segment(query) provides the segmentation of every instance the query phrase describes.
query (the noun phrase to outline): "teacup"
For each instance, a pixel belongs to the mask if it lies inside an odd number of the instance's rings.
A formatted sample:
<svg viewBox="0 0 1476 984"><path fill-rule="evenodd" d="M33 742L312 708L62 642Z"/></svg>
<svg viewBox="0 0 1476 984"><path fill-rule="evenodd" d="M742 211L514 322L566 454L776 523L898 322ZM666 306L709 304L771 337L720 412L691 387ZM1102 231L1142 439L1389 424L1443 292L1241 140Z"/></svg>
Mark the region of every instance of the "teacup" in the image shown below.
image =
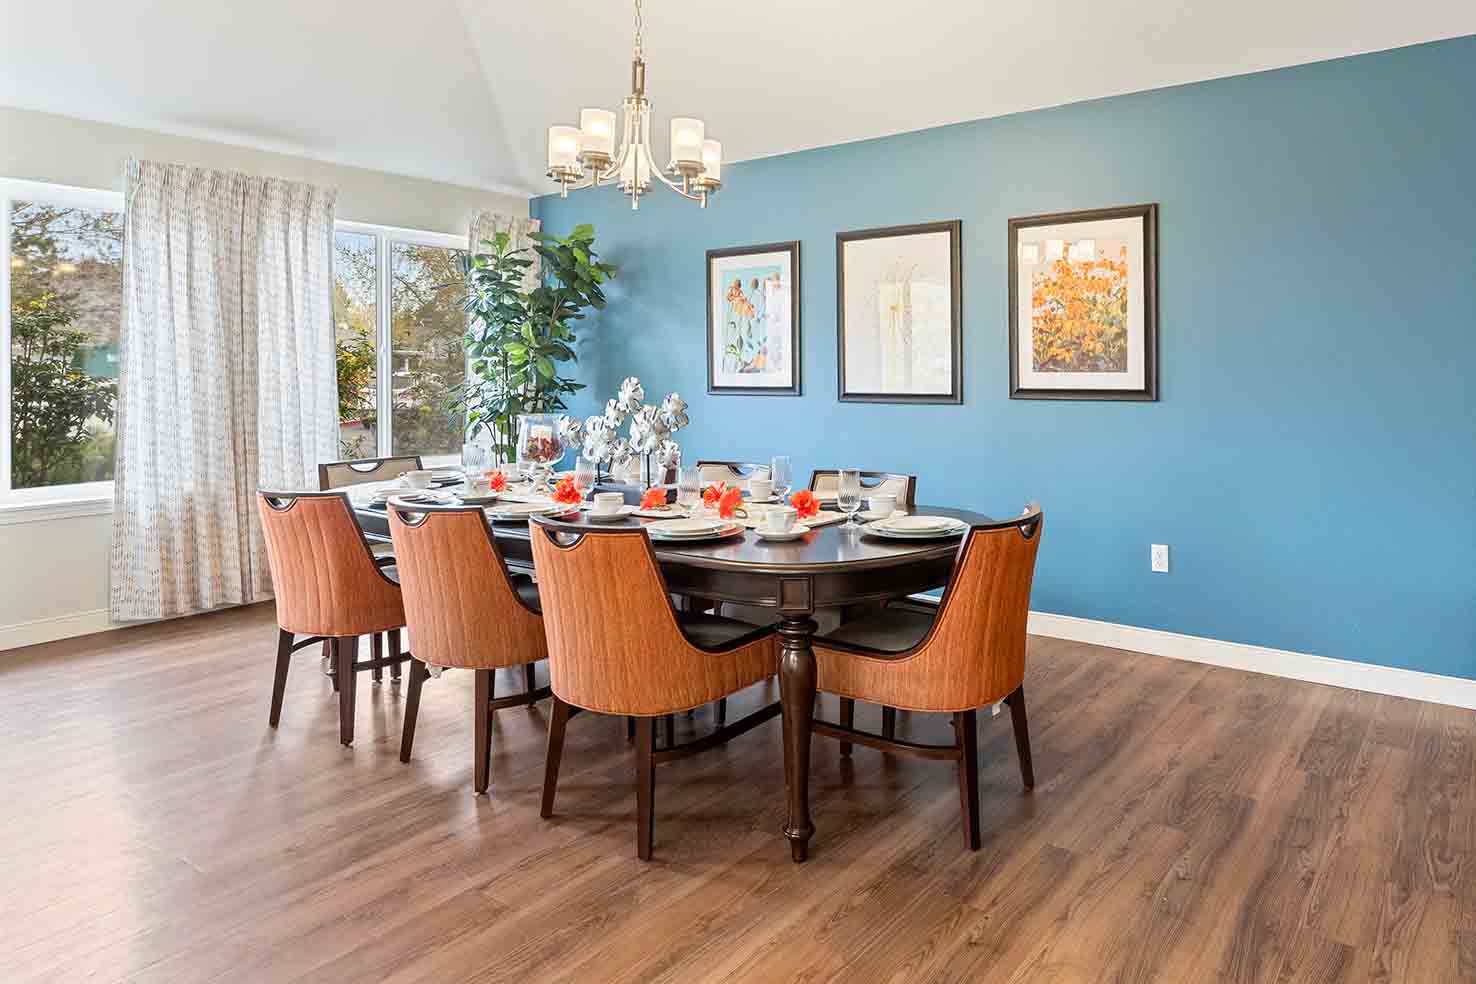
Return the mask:
<svg viewBox="0 0 1476 984"><path fill-rule="evenodd" d="M467 493L473 496L482 497L489 495L491 491L491 484L489 479L484 476L469 476L466 480Z"/></svg>
<svg viewBox="0 0 1476 984"><path fill-rule="evenodd" d="M434 473L430 470L411 470L404 473L403 478L408 487L419 489L426 489L431 486Z"/></svg>
<svg viewBox="0 0 1476 984"><path fill-rule="evenodd" d="M772 497L773 491L773 482L766 478L751 478L748 482L748 488L750 497L756 500L766 500Z"/></svg>
<svg viewBox="0 0 1476 984"><path fill-rule="evenodd" d="M870 512L889 517L895 510L897 506L897 496L893 494L880 494L870 496L869 501Z"/></svg>
<svg viewBox="0 0 1476 984"><path fill-rule="evenodd" d="M622 493L616 492L600 492L594 494L593 499L592 512L598 515L607 516L618 512L624 504L624 497Z"/></svg>
<svg viewBox="0 0 1476 984"><path fill-rule="evenodd" d="M786 533L791 531L797 519L797 512L793 507L785 506L780 506L765 511L760 520L760 527L764 532L777 533Z"/></svg>

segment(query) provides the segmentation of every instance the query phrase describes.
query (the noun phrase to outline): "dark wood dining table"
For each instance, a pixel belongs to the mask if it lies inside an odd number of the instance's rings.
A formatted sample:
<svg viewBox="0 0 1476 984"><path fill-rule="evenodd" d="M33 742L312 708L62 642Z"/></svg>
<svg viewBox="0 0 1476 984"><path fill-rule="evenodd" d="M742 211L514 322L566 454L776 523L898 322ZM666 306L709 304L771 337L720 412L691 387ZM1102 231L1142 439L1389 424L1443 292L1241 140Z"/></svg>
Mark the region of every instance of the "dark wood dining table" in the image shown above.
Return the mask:
<svg viewBox="0 0 1476 984"><path fill-rule="evenodd" d="M814 829L810 816L809 795L812 725L816 691L816 664L811 644L817 629L815 611L870 605L943 586L949 580L960 538L906 541L884 539L833 524L813 531L793 542L766 542L749 530L732 539L691 543L654 542L655 552L671 593L718 602L728 602L774 610L780 642L779 673L788 814L783 833L790 843L794 862L804 861ZM491 524L508 566L515 571L532 572L531 545L527 521ZM367 538L387 540L386 510L356 503L355 508ZM973 524L989 524L991 518L975 512L934 506L918 506L914 513L955 517ZM580 514L571 524L609 529L610 523L591 523ZM621 521L627 525L645 521L631 518Z"/></svg>

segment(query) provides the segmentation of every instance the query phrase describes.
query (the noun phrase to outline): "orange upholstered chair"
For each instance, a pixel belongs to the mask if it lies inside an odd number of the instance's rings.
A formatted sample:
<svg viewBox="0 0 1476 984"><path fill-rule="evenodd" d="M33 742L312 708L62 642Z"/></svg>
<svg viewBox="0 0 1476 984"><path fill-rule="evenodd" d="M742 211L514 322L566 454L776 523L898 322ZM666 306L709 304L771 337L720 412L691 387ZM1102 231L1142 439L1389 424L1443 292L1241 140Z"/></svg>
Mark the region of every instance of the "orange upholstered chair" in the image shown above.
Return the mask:
<svg viewBox="0 0 1476 984"><path fill-rule="evenodd" d="M551 695L548 688L535 688L534 663L548 656L537 587L527 578L510 575L481 507L422 508L392 503L387 510L409 629L414 640L415 658L411 666L400 758L409 762L422 690L430 666L474 670L474 786L477 793L486 793L490 779L491 743L491 711L504 707L526 705ZM495 694L495 670L523 665L526 693L499 698Z"/></svg>
<svg viewBox="0 0 1476 984"><path fill-rule="evenodd" d="M1004 699L1011 708L1022 778L1027 789L1034 786L1023 686L1029 599L1044 516L1034 507L1015 520L972 527L962 540L950 581L937 608L910 604L895 605L814 640L818 690L842 697L842 720L837 724L816 721L815 732L840 739L847 755L851 741L885 750L957 759L965 839L970 850L980 846L976 710ZM956 734L952 746L926 746L854 730L852 716L855 699L911 711L952 713Z"/></svg>
<svg viewBox="0 0 1476 984"><path fill-rule="evenodd" d="M549 729L542 816L551 817L567 720L579 710L636 717L638 826L637 853L642 860L651 858L653 838L654 765L714 747L779 714L777 701L696 741L655 749L653 719L717 701L777 673L777 647L773 626L760 627L704 613L678 613L674 607L644 528L596 530L535 516L531 527L533 555L541 592L554 703Z"/></svg>
<svg viewBox="0 0 1476 984"><path fill-rule="evenodd" d="M278 725L291 653L311 643L331 639L340 703L340 739L345 746L353 742L356 673L402 663L408 656L396 654L388 657L376 654L369 660L357 660L358 638L405 627L405 613L394 569L379 566L365 542L346 495L340 492L262 492L257 496L276 601L279 643L270 717L271 726Z"/></svg>

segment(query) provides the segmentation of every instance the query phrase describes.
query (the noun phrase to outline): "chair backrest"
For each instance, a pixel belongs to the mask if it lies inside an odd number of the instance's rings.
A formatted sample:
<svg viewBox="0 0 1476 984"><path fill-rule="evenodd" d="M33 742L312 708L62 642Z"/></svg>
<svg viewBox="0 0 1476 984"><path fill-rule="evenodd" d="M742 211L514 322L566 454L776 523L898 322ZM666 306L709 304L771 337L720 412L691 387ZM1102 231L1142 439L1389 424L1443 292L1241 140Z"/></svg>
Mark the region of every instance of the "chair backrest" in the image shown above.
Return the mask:
<svg viewBox="0 0 1476 984"><path fill-rule="evenodd" d="M297 634L348 637L375 633L405 625L400 589L376 564L344 492L278 492L260 491L257 497L276 601L278 626Z"/></svg>
<svg viewBox="0 0 1476 984"><path fill-rule="evenodd" d="M896 496L899 506L910 508L916 505L916 493L917 479L915 475L873 471L861 471L862 496L891 494ZM839 490L839 469L818 469L812 472L809 489L818 495L834 496Z"/></svg>
<svg viewBox="0 0 1476 984"><path fill-rule="evenodd" d="M530 523L532 550L539 581L553 693L569 704L604 713L646 715L671 713L714 701L731 692L732 663L692 645L683 635L648 537L643 529L593 530L535 516Z"/></svg>
<svg viewBox="0 0 1476 984"><path fill-rule="evenodd" d="M953 572L928 635L914 649L890 659L868 660L858 672L867 679L862 687L886 705L919 710L957 711L978 708L1002 699L1021 685L1024 673L1028 612L1035 562L1044 520L1037 505L1013 520L972 527L959 547Z"/></svg>
<svg viewBox="0 0 1476 984"><path fill-rule="evenodd" d="M770 477L770 466L766 464L729 461L698 461L697 466L701 482L704 486L715 483L723 483L745 487L748 480L752 478L766 479Z"/></svg>
<svg viewBox="0 0 1476 984"><path fill-rule="evenodd" d="M365 458L322 463L318 465L320 489L326 491L370 482L387 481L397 478L409 471L423 469L421 455L406 455L382 458Z"/></svg>
<svg viewBox="0 0 1476 984"><path fill-rule="evenodd" d="M489 669L531 662L546 656L543 618L520 597L480 507L422 508L391 504L388 515L409 629L416 658L436 666Z"/></svg>

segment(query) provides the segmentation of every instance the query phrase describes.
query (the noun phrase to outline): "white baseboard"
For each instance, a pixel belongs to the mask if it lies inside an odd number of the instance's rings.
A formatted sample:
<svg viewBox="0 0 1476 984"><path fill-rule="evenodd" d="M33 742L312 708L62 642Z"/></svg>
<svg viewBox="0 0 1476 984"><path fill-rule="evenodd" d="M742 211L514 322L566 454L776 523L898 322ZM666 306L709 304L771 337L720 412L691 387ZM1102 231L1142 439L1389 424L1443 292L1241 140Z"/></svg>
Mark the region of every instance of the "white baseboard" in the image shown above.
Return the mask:
<svg viewBox="0 0 1476 984"><path fill-rule="evenodd" d="M109 609L98 609L0 626L0 651L12 649L105 631L117 627L111 622Z"/></svg>
<svg viewBox="0 0 1476 984"><path fill-rule="evenodd" d="M1063 615L1032 611L1029 618L1029 632L1041 635L1271 675L1291 679L1425 701L1476 710L1476 680L1344 660Z"/></svg>

